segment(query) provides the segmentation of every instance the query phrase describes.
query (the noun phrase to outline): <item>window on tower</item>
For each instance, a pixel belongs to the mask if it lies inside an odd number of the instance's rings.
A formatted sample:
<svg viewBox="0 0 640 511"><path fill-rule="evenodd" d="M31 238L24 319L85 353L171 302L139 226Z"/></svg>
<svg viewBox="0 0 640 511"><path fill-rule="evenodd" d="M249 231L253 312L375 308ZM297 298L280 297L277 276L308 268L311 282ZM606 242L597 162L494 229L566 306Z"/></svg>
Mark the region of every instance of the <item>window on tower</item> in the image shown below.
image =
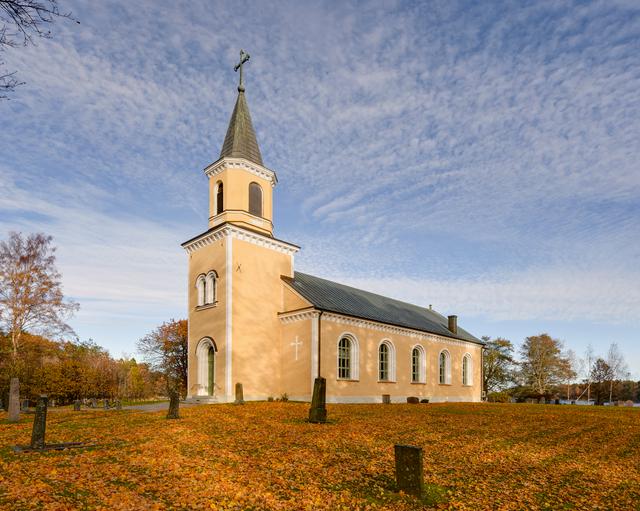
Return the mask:
<svg viewBox="0 0 640 511"><path fill-rule="evenodd" d="M249 186L249 213L258 217L262 217L262 189L258 183L252 182Z"/></svg>
<svg viewBox="0 0 640 511"><path fill-rule="evenodd" d="M218 182L217 186L216 195L216 215L221 214L224 210L224 203L223 184L222 182Z"/></svg>

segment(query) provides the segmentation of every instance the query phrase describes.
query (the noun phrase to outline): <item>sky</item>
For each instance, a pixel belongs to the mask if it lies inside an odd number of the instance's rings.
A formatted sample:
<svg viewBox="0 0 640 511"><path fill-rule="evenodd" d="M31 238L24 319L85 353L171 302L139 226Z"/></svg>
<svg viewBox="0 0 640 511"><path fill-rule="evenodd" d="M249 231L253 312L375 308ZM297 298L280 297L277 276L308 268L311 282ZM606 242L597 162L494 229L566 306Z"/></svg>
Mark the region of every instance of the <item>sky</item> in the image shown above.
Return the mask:
<svg viewBox="0 0 640 511"><path fill-rule="evenodd" d="M580 356L590 344L602 356L615 341L623 352L633 378L640 378L640 5L637 1L569 2L285 2L125 1L81 2L60 0L61 11L71 11L81 24L59 19L52 27L52 38L4 52L3 60L25 84L0 105L0 237L11 231L51 233L66 294L82 306L70 324L81 339L93 338L116 356L135 353L136 341L164 321L186 317L187 256L179 244L207 229L208 190L203 168L218 158L236 95L237 75L233 70L241 47L252 56L245 69L246 94L265 165L278 173L274 212L275 236L301 246L295 269L456 315L460 325L477 336L506 337L519 346L525 337L546 332Z"/></svg>

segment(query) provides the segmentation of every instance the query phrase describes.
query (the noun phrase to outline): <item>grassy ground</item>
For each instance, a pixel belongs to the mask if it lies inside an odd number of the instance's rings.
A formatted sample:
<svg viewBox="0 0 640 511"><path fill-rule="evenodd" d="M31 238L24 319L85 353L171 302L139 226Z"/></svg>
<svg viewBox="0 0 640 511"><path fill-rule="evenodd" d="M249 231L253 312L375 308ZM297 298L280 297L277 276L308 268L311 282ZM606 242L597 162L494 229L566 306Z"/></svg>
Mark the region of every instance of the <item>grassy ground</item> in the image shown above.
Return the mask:
<svg viewBox="0 0 640 511"><path fill-rule="evenodd" d="M469 404L393 405L329 405L330 424L315 425L304 422L309 406L301 403L249 403L244 406L222 405L183 408L181 420L165 420L164 412L106 411L59 412L48 417L47 442L88 441L99 445L93 448L44 453L14 454L9 446L29 443L32 415L24 417L19 424L7 424L6 414L0 413L0 509L273 509L346 510L359 509L572 510L599 509L640 510L640 409L531 405ZM426 490L422 502L396 492L394 480L393 443L423 446Z"/></svg>

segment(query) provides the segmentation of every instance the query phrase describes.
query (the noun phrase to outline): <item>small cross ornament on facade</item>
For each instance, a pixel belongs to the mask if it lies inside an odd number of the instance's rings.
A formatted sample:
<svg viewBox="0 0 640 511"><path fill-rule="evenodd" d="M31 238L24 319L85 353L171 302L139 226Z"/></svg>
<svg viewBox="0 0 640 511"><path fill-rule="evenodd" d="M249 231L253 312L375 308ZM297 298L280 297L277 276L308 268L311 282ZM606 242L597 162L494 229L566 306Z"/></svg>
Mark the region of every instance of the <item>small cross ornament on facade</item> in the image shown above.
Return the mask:
<svg viewBox="0 0 640 511"><path fill-rule="evenodd" d="M240 62L234 66L234 70L236 73L239 69L240 71L238 91L243 93L245 89L243 83L243 64L250 59L250 55L241 49L240 52Z"/></svg>
<svg viewBox="0 0 640 511"><path fill-rule="evenodd" d="M291 343L290 344L290 345L295 347L295 359L297 362L298 358L298 347L302 345L303 344L300 340L299 342L298 336L296 336L295 341Z"/></svg>

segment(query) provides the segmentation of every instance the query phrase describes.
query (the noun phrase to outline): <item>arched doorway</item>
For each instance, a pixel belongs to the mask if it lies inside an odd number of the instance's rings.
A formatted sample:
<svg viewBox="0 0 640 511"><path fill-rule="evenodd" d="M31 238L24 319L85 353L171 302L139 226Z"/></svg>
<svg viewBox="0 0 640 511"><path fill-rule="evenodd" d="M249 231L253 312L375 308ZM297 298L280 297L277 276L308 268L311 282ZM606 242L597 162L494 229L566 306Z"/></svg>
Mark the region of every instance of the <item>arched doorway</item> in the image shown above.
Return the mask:
<svg viewBox="0 0 640 511"><path fill-rule="evenodd" d="M215 380L216 358L217 348L214 341L209 337L204 337L199 342L196 350L197 366L197 380L198 388L197 395L204 396L215 396Z"/></svg>

